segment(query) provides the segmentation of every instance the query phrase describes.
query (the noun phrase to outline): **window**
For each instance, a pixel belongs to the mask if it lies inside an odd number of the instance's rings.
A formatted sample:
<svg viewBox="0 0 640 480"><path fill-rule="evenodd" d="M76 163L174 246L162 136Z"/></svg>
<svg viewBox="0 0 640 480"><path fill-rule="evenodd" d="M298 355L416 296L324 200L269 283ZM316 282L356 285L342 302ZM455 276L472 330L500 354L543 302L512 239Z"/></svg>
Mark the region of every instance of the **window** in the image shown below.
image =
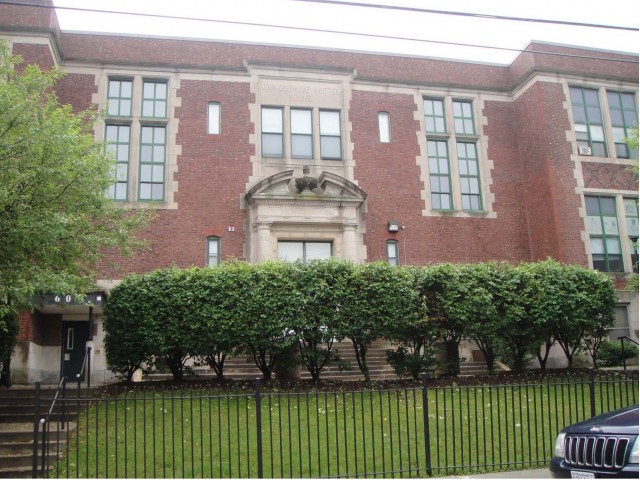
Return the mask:
<svg viewBox="0 0 640 480"><path fill-rule="evenodd" d="M446 126L443 100L439 99L424 99L425 121L426 131L429 133L446 133Z"/></svg>
<svg viewBox="0 0 640 480"><path fill-rule="evenodd" d="M307 262L313 260L323 260L331 258L332 246L331 242L316 242L294 241L278 241L278 259L284 261L293 262L298 261Z"/></svg>
<svg viewBox="0 0 640 480"><path fill-rule="evenodd" d="M262 157L275 157L280 158L284 157L283 130L283 108L270 108L262 108L261 120L262 130Z"/></svg>
<svg viewBox="0 0 640 480"><path fill-rule="evenodd" d="M631 257L631 262L632 268L635 273L638 273L639 269L638 264L638 241L639 237L638 214L638 199L630 199L626 198L624 202L627 232L629 238Z"/></svg>
<svg viewBox="0 0 640 480"><path fill-rule="evenodd" d="M139 200L162 200L164 197L164 175L166 143L166 128L163 126L141 126L141 133L140 158L140 177Z"/></svg>
<svg viewBox="0 0 640 480"><path fill-rule="evenodd" d="M480 190L480 182L476 144L467 142L457 142L457 148L458 164L460 180L460 184L462 203L462 209L469 211L477 211L482 210L482 204Z"/></svg>
<svg viewBox="0 0 640 480"><path fill-rule="evenodd" d="M475 131L472 107L472 103L468 101L453 101L453 114L455 133L459 134L474 135Z"/></svg>
<svg viewBox="0 0 640 480"><path fill-rule="evenodd" d="M142 117L162 118L166 118L167 112L167 82L144 81L143 84L142 111Z"/></svg>
<svg viewBox="0 0 640 480"><path fill-rule="evenodd" d="M637 125L638 117L634 94L629 93L611 92L607 92L607 97L611 121L613 137L615 144L616 158L638 158L638 149L631 151L624 139L630 136L630 127Z"/></svg>
<svg viewBox="0 0 640 480"><path fill-rule="evenodd" d="M390 114L387 112L379 112L378 115L379 137L380 143L390 143Z"/></svg>
<svg viewBox="0 0 640 480"><path fill-rule="evenodd" d="M592 156L606 157L607 153L603 123L599 99L598 91L596 90L574 87L570 87L570 93L574 123L578 146L586 150L590 147Z"/></svg>
<svg viewBox="0 0 640 480"><path fill-rule="evenodd" d="M292 108L290 112L291 118L291 156L294 158L300 158L309 159L313 158L312 123L312 111L305 109L294 109Z"/></svg>
<svg viewBox="0 0 640 480"><path fill-rule="evenodd" d="M341 138L340 113L336 111L328 111L320 110L320 146L321 158L324 159L340 160L342 158L341 153Z"/></svg>
<svg viewBox="0 0 640 480"><path fill-rule="evenodd" d="M207 237L207 266L216 266L220 264L220 237Z"/></svg>
<svg viewBox="0 0 640 480"><path fill-rule="evenodd" d="M261 108L261 154L263 158L277 158L310 159L319 158L327 160L340 160L342 156L340 112L307 108L269 106Z"/></svg>
<svg viewBox="0 0 640 480"><path fill-rule="evenodd" d="M108 83L107 103L108 101L107 114L110 116L131 116L132 112L132 80L124 80L110 79Z"/></svg>
<svg viewBox="0 0 640 480"><path fill-rule="evenodd" d="M400 262L399 261L399 257L398 240L386 240L387 259L388 263L393 266L398 266Z"/></svg>
<svg viewBox="0 0 640 480"><path fill-rule="evenodd" d="M221 114L220 103L216 102L210 102L208 105L208 134L212 134L216 135L220 134Z"/></svg>
<svg viewBox="0 0 640 480"><path fill-rule="evenodd" d="M425 127L427 138L427 150L429 177L430 198L432 210L448 211L483 212L480 172L480 163L472 101L466 100L424 98Z"/></svg>
<svg viewBox="0 0 640 480"><path fill-rule="evenodd" d="M585 196L585 201L592 256L593 268L605 272L623 272L622 254L620 242L618 222L615 205L615 198L611 197Z"/></svg>
<svg viewBox="0 0 640 480"><path fill-rule="evenodd" d="M429 140L427 143L428 151L430 182L432 209L450 210L453 209L451 194L451 183L449 165L449 159L447 142L442 140Z"/></svg>
<svg viewBox="0 0 640 480"><path fill-rule="evenodd" d="M105 134L106 146L108 151L113 153L116 161L114 176L116 181L110 188L108 192L108 197L113 199L122 201L127 199L129 168L130 140L130 125L107 125Z"/></svg>

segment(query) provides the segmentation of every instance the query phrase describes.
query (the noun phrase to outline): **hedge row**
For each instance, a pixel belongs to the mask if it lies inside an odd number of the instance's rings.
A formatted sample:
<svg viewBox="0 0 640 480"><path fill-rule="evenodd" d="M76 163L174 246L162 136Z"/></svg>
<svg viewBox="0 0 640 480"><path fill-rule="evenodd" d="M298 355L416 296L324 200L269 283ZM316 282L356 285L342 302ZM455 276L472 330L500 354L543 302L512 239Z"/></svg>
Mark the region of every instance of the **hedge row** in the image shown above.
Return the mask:
<svg viewBox="0 0 640 480"><path fill-rule="evenodd" d="M609 278L599 272L549 261L515 266L501 263L445 264L423 267L392 267L382 262L359 264L334 259L305 264L273 262L254 264L231 262L215 267L183 269L171 268L128 277L112 290L104 312L105 345L109 369L129 380L137 368L150 369L158 359L165 359L175 378L182 378L192 362L207 364L222 378L226 355L248 352L266 379L270 379L277 365L293 357L308 370L316 380L325 366L340 361L333 347L335 340L351 340L359 368L368 380L367 350L376 339L389 339L398 347L387 356L398 373L416 376L433 368L433 345L444 341L449 357L448 372L456 375L459 369L458 346L462 338L474 339L484 353L491 371L498 355L517 369L523 369L530 355L537 355L543 368L551 346L557 341L571 362L576 352L586 348L595 360L607 328L612 324L616 294Z"/></svg>

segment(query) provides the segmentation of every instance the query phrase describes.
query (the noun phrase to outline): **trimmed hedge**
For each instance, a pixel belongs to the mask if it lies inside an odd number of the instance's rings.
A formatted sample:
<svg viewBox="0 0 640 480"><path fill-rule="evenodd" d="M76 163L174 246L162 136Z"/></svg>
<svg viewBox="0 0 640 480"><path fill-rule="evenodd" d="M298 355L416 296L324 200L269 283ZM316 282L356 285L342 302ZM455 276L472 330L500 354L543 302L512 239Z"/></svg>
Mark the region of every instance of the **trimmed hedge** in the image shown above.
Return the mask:
<svg viewBox="0 0 640 480"><path fill-rule="evenodd" d="M215 267L158 270L144 275L131 275L111 291L104 315L105 345L109 369L129 381L137 368L151 369L160 358L165 360L177 380L188 374L188 360L209 365L222 379L225 356L243 351L248 352L266 379L270 379L278 363L295 356L316 381L325 366L341 362L333 348L333 341L349 339L353 345L358 366L368 380L367 351L373 341L386 338L398 346L387 358L400 374L416 376L434 370L433 343L443 340L449 353L448 372L453 375L459 372L458 345L462 338L474 339L485 355L491 372L495 358L501 358L518 371L524 368L529 358L537 355L543 368L551 345L559 342L570 363L578 350L587 349L595 362L607 328L612 324L616 293L607 275L576 266L566 266L552 260L516 265L503 263L443 264L424 267L392 267L383 262L356 264L336 259L305 264L274 262L256 264L234 261Z"/></svg>

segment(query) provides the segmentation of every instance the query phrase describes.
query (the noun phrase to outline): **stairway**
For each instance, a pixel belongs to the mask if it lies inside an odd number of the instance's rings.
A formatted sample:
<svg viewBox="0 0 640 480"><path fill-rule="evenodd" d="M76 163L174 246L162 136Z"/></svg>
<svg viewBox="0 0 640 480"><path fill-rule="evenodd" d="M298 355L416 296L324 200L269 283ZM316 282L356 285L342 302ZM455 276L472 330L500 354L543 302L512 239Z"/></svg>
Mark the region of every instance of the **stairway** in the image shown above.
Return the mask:
<svg viewBox="0 0 640 480"><path fill-rule="evenodd" d="M35 404L35 387L20 386L7 389L0 389L0 478L28 478L32 477ZM48 450L54 453L49 456L49 460L55 460L55 452L60 450L64 447L66 432L62 435L56 436L58 425L55 421L49 424L50 446L58 436L58 447L54 446ZM39 416L43 416L48 410L55 393L55 387L41 388L41 400ZM73 430L74 424L69 422L69 429ZM41 432L38 440L42 441ZM41 454L41 444L38 452ZM76 389L73 394L78 394Z"/></svg>
<svg viewBox="0 0 640 480"><path fill-rule="evenodd" d="M489 374L486 363L485 361L464 361L460 363L460 369L459 376L464 377L485 375Z"/></svg>

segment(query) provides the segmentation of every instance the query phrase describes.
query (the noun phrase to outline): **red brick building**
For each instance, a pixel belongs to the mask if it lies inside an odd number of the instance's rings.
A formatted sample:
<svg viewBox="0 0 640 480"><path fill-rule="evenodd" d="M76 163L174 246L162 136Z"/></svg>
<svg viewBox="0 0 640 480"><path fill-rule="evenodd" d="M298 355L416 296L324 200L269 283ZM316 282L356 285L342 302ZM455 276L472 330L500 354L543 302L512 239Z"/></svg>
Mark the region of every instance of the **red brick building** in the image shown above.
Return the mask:
<svg viewBox="0 0 640 480"><path fill-rule="evenodd" d="M81 109L95 103L108 112L104 124L95 127L96 140L108 139L118 157L118 182L110 195L123 205L157 209L158 216L145 234L152 248L120 262L120 271L105 269L97 284L104 290L127 274L174 265L182 267L211 264L234 257L257 263L263 259L336 256L359 262L379 260L416 265L441 262L534 261L549 257L606 271L622 286L638 257L632 240L638 237L638 181L628 168L637 156L621 140L638 118L638 55L534 42L508 66L396 55L253 44L60 32L53 8L0 5L0 37L29 64L60 65L68 74L58 89L60 101ZM94 378L108 380L102 343L100 298L92 312L90 333L87 307L44 305L23 318L20 343L14 354L14 382L58 379L74 340L92 337ZM637 336L638 294L621 291L616 335Z"/></svg>

